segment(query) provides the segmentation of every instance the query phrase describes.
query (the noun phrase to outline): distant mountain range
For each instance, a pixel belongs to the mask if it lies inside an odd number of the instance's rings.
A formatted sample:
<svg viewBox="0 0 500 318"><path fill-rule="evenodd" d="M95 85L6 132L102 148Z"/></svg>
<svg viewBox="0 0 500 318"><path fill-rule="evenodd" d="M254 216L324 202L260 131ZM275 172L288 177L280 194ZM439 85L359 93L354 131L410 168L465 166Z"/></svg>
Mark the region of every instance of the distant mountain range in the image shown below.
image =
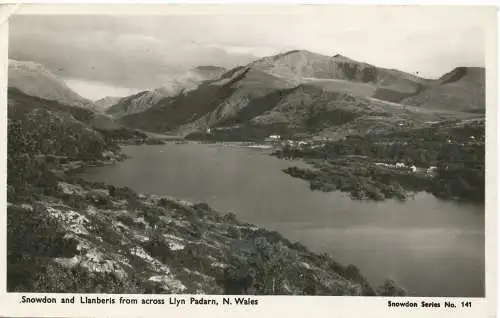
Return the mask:
<svg viewBox="0 0 500 318"><path fill-rule="evenodd" d="M124 97L107 97L93 103L75 93L60 79L37 63L9 60L9 86L17 88L26 94L107 114L125 126L160 133L171 132L182 134L204 131L208 128L244 127L264 135L271 132L290 134L315 134L338 137L353 133L361 134L417 125L449 117L460 116L465 112L482 112L485 107L485 69L478 67L459 67L437 79L426 79L397 70L378 67L340 55L327 56L303 50L295 50L260 59L246 65L229 70L216 66L200 66L190 70L161 87Z"/></svg>
<svg viewBox="0 0 500 318"><path fill-rule="evenodd" d="M373 130L369 127L375 120L379 126L391 127L403 120L415 124L438 119L446 112L458 112L484 108L484 68L459 68L437 80L426 79L396 70L381 68L339 55L331 57L306 51L295 50L254 61L247 65L230 70L214 80L209 80L189 91L184 91L174 96L159 99L145 111L127 115L121 118L122 123L128 126L159 132L174 131L180 133L187 133L204 130L209 127L234 126L240 125L267 127L274 132L278 126L285 131L300 133L330 133L345 124L355 125L348 130L363 133Z"/></svg>
<svg viewBox="0 0 500 318"><path fill-rule="evenodd" d="M114 117L121 117L127 115L141 112L154 105L164 98L175 96L181 92L192 89L204 81L217 78L225 72L225 68L214 66L200 66L190 70L183 75L174 79L172 82L156 89L140 92L136 94L116 100L113 98L107 100L114 102L106 109L106 113Z"/></svg>

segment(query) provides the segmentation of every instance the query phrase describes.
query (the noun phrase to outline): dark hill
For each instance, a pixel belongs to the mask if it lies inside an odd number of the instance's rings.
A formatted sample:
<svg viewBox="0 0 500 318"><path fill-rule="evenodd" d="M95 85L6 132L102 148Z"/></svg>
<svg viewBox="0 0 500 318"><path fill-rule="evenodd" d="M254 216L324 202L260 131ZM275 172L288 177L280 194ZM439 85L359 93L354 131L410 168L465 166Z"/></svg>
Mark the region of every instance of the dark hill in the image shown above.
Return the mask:
<svg viewBox="0 0 500 318"><path fill-rule="evenodd" d="M418 106L426 108L431 108L452 110L459 111L474 111L485 108L485 69L478 67L459 67L442 76L434 85L420 93L402 100L403 104Z"/></svg>

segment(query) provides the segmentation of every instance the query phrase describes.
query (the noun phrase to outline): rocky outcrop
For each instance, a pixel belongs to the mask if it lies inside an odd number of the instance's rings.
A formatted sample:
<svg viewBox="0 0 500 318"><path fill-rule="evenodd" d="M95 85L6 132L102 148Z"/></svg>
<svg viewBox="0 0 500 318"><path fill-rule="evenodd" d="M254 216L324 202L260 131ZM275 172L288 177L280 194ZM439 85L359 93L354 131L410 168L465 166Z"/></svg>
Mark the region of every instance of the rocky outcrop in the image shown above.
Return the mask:
<svg viewBox="0 0 500 318"><path fill-rule="evenodd" d="M238 221L231 215L220 214L205 204L194 204L166 197L139 195L127 189L73 180L58 181L54 191L43 199L26 202L11 202L8 209L11 243L24 239L18 236L24 230L26 218L44 219L53 231L36 233L38 245L42 244L47 249L52 249L50 255L45 255L44 267L53 267L60 270L75 270L82 271L93 277L108 275L125 287L128 281L133 281L142 292L169 293L329 295L376 295L354 266L345 268L334 261L327 255L314 254L298 243L292 243L277 233ZM40 283L36 278L29 284L17 285L17 290L36 292L80 292L79 287L66 280ZM12 253L30 254L35 252L28 249L23 251L17 250L17 245L11 244L9 248ZM11 269L30 265L11 262ZM9 286L16 286L15 278L9 276ZM61 242L56 246L52 245L55 239L54 232Z"/></svg>

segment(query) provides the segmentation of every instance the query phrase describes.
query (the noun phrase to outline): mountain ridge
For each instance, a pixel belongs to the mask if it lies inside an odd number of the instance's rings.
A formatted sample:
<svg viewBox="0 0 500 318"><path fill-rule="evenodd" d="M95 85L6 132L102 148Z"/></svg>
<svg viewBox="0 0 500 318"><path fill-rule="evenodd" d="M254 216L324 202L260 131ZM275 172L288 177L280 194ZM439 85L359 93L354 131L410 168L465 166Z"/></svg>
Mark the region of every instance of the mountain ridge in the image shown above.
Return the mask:
<svg viewBox="0 0 500 318"><path fill-rule="evenodd" d="M408 105L417 106L425 108L435 108L452 109L462 111L470 111L480 109L485 109L485 68L481 67L457 67L440 77L436 83L426 90L402 100L401 103Z"/></svg>
<svg viewBox="0 0 500 318"><path fill-rule="evenodd" d="M211 65L202 65L191 69L181 76L176 78L169 84L154 89L142 91L132 95L124 97L118 100L112 105L106 109L106 113L114 117L120 117L137 113L147 110L151 106L156 104L163 99L174 96L188 90L194 89L200 84L206 81L209 81L218 77L227 71L225 68Z"/></svg>
<svg viewBox="0 0 500 318"><path fill-rule="evenodd" d="M384 126L388 128L401 120L415 122L408 118L408 109L415 116L417 124L425 119L432 121L441 108L439 104L422 111L402 105L403 101L410 106L420 106L407 101L415 100L440 85L443 80L431 80L393 69L378 68L372 65L354 60L339 54L332 57L303 50L292 50L255 61L229 70L216 79L208 81L193 90L163 99L145 111L123 117L122 122L133 127L160 132L171 131L182 134L225 125L259 124L274 125L287 125L293 130L299 127L305 128L313 123L314 119L304 117L299 111L303 102L312 107L308 114L318 117L316 106L326 112L327 121L322 121L322 125L329 123L341 123L344 119L334 120L335 114L352 119L359 118L351 124L364 126L362 118L368 118L375 114L374 120L384 114L379 120L388 122ZM314 94L329 101L310 102ZM273 108L280 109L284 113L272 112ZM281 104L288 104L287 108L277 107ZM341 129L335 125L331 128L337 131ZM289 95L289 90L295 90L295 94ZM318 92L314 92L310 87L315 87ZM338 97L343 94L351 97ZM444 107L443 112L450 111ZM474 76L469 80L474 81Z"/></svg>
<svg viewBox="0 0 500 318"><path fill-rule="evenodd" d="M75 92L61 79L42 65L31 61L20 61L9 58L8 87L14 87L29 95L60 102L66 104L86 108L95 111L95 107L91 101L81 96Z"/></svg>

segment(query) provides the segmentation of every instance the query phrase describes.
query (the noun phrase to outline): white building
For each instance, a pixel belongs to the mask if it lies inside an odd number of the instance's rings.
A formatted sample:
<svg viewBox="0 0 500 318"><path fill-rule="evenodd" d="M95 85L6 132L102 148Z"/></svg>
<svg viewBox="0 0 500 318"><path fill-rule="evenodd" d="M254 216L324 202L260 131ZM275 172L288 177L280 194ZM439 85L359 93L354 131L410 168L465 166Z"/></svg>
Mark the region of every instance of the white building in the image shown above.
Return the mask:
<svg viewBox="0 0 500 318"><path fill-rule="evenodd" d="M429 175L433 175L436 171L437 173L437 167L435 166L430 166L427 170L427 174Z"/></svg>

